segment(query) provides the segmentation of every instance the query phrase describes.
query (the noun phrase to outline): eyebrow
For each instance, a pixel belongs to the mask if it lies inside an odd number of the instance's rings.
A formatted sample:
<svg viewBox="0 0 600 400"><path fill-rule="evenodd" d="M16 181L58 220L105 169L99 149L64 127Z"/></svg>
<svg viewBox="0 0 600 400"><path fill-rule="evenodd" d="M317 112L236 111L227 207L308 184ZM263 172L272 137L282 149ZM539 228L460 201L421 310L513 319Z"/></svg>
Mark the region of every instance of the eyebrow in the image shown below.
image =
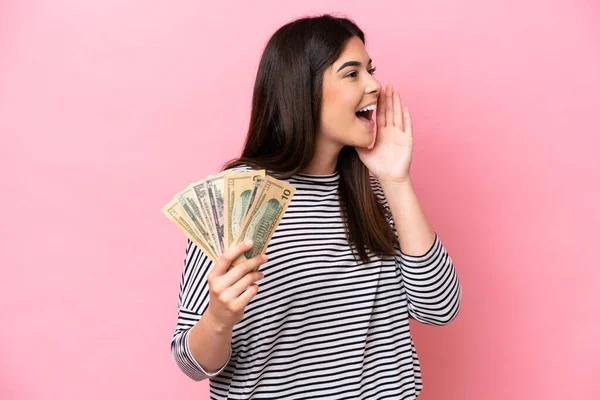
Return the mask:
<svg viewBox="0 0 600 400"><path fill-rule="evenodd" d="M336 72L338 72L347 67L352 66L356 66L360 67L362 65L361 62L357 61L350 61L343 63ZM370 58L369 61L367 64L367 65L372 63L372 61Z"/></svg>

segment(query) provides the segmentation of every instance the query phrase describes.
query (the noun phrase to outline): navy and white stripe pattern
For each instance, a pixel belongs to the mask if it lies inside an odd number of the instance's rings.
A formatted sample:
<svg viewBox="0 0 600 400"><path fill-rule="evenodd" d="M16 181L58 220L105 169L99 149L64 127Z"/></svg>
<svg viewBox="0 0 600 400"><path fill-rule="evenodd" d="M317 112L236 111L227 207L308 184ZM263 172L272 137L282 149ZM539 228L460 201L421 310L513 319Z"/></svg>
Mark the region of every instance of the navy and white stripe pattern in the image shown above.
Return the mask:
<svg viewBox="0 0 600 400"><path fill-rule="evenodd" d="M234 327L229 362L213 375L207 374L192 356L188 346L188 332L205 312L209 299L207 278L212 262L196 245L188 241L180 287L178 321L171 345L173 356L180 369L195 381L210 378L210 399L416 399L423 386L419 362L409 329L409 317L429 325L444 325L454 319L459 311L462 289L452 262L436 233L434 243L426 253L417 257L403 254L397 245L395 256L373 257L369 263L357 262L345 237L337 191L339 173L318 176L299 174L287 179L297 190L267 249L269 261L260 267L266 278L259 282L260 290L247 307L242 321ZM379 182L372 176L371 181L375 194L389 210ZM235 170L250 170L247 166Z"/></svg>

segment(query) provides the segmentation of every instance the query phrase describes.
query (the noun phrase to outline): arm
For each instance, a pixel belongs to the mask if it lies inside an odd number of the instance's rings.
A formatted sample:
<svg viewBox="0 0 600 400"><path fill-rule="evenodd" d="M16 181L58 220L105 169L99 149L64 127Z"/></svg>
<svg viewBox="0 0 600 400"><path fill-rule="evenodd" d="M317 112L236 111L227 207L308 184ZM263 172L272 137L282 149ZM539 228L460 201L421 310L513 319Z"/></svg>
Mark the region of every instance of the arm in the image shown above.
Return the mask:
<svg viewBox="0 0 600 400"><path fill-rule="evenodd" d="M208 312L206 312L209 300L209 293L207 278L212 261L192 242L188 240L183 272L180 285L178 318L177 325L171 344L171 349L173 357L179 367L187 376L196 381L200 381L219 374L225 368L231 356L231 341L232 331L220 327Z"/></svg>
<svg viewBox="0 0 600 400"><path fill-rule="evenodd" d="M204 370L207 374L214 375L222 371L223 367L228 363L231 355L231 350L232 330L219 326L216 320L211 316L209 312L205 312L203 316L190 331L188 340L191 353L196 360L198 360L200 365L204 366Z"/></svg>
<svg viewBox="0 0 600 400"><path fill-rule="evenodd" d="M435 234L431 228L429 223L421 207L413 187L411 179L410 178L400 183L394 182L380 182L384 195L386 199L393 218L400 244L403 253L414 257L424 254L430 249L435 238Z"/></svg>
<svg viewBox="0 0 600 400"><path fill-rule="evenodd" d="M400 271L407 294L409 315L420 322L431 325L443 325L449 323L458 315L462 290L456 270L450 257L437 235L431 228L429 223L422 210L410 179L403 182L380 183L376 178L372 177L373 188L376 195L391 215L388 221L393 228L399 239L399 245L396 249L396 264Z"/></svg>

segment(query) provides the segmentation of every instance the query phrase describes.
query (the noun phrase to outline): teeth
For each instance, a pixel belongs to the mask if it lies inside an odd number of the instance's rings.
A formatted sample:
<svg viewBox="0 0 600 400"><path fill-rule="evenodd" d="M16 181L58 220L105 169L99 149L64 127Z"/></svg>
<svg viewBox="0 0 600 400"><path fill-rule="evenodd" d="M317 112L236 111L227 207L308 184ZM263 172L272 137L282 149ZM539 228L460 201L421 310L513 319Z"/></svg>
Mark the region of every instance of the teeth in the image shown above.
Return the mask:
<svg viewBox="0 0 600 400"><path fill-rule="evenodd" d="M370 110L374 110L376 109L376 105L369 105L371 106L367 106L362 109L357 111L358 112L360 112Z"/></svg>

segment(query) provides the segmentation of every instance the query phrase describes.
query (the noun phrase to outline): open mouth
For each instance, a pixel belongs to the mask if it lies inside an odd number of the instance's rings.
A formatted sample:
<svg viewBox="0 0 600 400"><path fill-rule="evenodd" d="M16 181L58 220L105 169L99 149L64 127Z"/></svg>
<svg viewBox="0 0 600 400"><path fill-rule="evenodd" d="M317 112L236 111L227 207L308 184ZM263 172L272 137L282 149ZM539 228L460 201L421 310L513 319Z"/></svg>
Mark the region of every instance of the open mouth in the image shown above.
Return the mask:
<svg viewBox="0 0 600 400"><path fill-rule="evenodd" d="M372 119L373 110L367 110L369 111L365 111L357 112L355 113L357 117L358 118L360 119L368 122L369 121Z"/></svg>

